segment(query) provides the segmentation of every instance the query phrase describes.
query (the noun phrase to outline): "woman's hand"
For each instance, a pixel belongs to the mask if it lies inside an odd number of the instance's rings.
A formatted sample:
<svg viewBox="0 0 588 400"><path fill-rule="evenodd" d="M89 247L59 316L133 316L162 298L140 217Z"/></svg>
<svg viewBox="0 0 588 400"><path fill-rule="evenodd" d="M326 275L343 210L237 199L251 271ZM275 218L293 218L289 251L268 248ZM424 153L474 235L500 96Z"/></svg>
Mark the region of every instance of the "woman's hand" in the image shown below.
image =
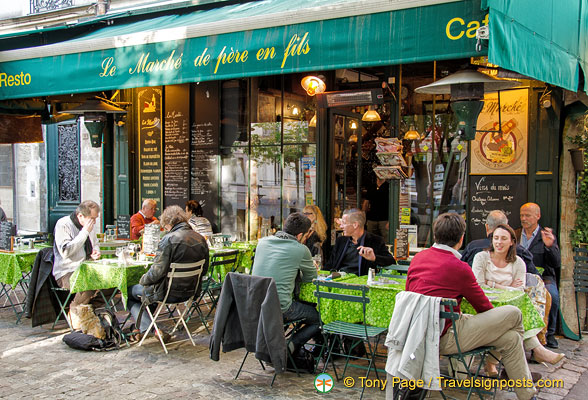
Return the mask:
<svg viewBox="0 0 588 400"><path fill-rule="evenodd" d="M512 287L517 288L522 287L523 285L523 281L520 279L515 279L511 284Z"/></svg>

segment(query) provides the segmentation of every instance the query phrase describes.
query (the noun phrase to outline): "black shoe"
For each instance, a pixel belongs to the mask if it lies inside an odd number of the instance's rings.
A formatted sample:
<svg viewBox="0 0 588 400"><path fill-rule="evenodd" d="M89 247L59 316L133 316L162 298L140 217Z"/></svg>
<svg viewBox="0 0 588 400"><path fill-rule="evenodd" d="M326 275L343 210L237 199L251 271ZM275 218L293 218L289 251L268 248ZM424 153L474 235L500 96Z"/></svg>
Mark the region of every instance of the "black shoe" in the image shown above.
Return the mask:
<svg viewBox="0 0 588 400"><path fill-rule="evenodd" d="M554 335L548 335L546 339L546 347L554 349L558 349L559 348L559 344Z"/></svg>

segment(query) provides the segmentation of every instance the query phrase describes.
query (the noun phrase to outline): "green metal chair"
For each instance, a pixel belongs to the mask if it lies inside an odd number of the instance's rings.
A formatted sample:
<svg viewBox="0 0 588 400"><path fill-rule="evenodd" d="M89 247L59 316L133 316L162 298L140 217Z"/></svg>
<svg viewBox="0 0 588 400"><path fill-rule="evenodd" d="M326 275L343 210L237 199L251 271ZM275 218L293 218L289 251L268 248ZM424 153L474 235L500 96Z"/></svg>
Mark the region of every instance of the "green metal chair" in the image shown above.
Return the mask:
<svg viewBox="0 0 588 400"><path fill-rule="evenodd" d="M378 371L375 365L376 352L381 335L387 332L386 328L370 326L366 323L366 306L371 300L366 296L369 289L366 285L357 285L321 280L313 280L316 287L315 295L317 299L319 314L321 314L321 303L326 299L359 304L363 310L363 319L358 323L352 323L337 320L324 324L321 317L321 330L324 337L324 341L318 361L322 358L326 346L328 345L328 353L323 369L323 373L327 368L330 360L335 373L336 380L340 380L333 356L344 356L346 360L341 378L345 377L348 366L366 370L365 378L367 379L371 371L375 372L377 378L379 379ZM367 344L367 351L366 356L352 355L353 350ZM333 293L332 289L342 289L360 292L360 295ZM368 366L350 363L350 359L368 361ZM343 338L347 338L352 342L344 350ZM360 400L363 396L365 385L363 385Z"/></svg>
<svg viewBox="0 0 588 400"><path fill-rule="evenodd" d="M443 378L451 380L456 379L457 374L466 375L465 378L472 381L482 378L487 379L498 379L484 376L480 374L483 365L488 356L495 357L490 353L495 348L491 346L483 346L467 351L462 351L459 341L458 332L455 323L460 317L460 313L457 308L458 304L455 299L442 299L440 305L441 305L440 318L448 319L452 321L453 332L457 349L457 353L444 356L450 360L449 367L449 375L440 374ZM496 392L496 385L493 385L493 390L486 390L483 386L469 385L471 387L456 384L454 387L467 392L467 399L469 400L473 393L477 394L481 400L483 400L485 395L490 395L494 399ZM461 370L454 370L451 361L453 359ZM477 357L479 361L477 367L473 364ZM441 392L443 398L454 398L448 396ZM500 363L498 367L499 373L501 369Z"/></svg>
<svg viewBox="0 0 588 400"><path fill-rule="evenodd" d="M61 317L62 315L66 321L71 331L73 332L73 328L70 320L68 316L69 306L70 303L73 298L73 294L67 288L63 288L59 286L52 275L48 279L49 281L50 289L56 299L60 309L53 324L51 329L53 329Z"/></svg>
<svg viewBox="0 0 588 400"><path fill-rule="evenodd" d="M395 264L393 265L385 266L380 268L378 275L383 277L392 278L407 279L408 265Z"/></svg>
<svg viewBox="0 0 588 400"><path fill-rule="evenodd" d="M584 248L573 248L576 254L573 258L575 262L573 276L575 295L578 329L578 333L577 337L571 337L575 340L582 340L582 332L580 320L580 309L578 299L578 293L588 293L588 249ZM566 334L566 338L573 335ZM584 313L586 312L586 308L584 308ZM560 315L562 315L561 310L560 311ZM562 320L563 322L563 315Z"/></svg>
<svg viewBox="0 0 588 400"><path fill-rule="evenodd" d="M190 320L194 312L197 313L208 334L211 334L207 323L216 307L222 286L224 276L220 266L227 272L235 272L238 267L238 262L239 250L230 250L232 251L214 253L211 257L208 271L202 282L201 292L197 300L193 301L188 311L186 321ZM208 311L205 315L201 308L203 306L208 306ZM208 297L209 301L204 301L205 297Z"/></svg>

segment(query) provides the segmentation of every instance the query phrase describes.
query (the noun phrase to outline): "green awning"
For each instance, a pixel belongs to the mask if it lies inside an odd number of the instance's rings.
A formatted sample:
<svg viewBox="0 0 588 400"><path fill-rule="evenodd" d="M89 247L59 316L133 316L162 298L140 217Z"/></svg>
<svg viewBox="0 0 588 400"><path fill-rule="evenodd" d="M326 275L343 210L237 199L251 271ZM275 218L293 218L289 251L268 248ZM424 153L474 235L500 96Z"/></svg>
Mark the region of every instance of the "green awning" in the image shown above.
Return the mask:
<svg viewBox="0 0 588 400"><path fill-rule="evenodd" d="M490 32L488 56L489 62L531 77L575 92L579 90L580 72L581 66L585 77L583 90L588 92L588 14L588 2L584 0L519 0L515 1L505 0L484 0L482 7L489 7L489 22Z"/></svg>
<svg viewBox="0 0 588 400"><path fill-rule="evenodd" d="M475 30L484 22L485 14L481 9L481 0L424 0L402 1L374 0L369 2L360 0L264 0L199 11L184 15L169 15L136 22L105 27L77 39L46 46L0 52L0 99L5 99L151 86L265 75L418 62L434 60L462 58L481 54L475 51Z"/></svg>

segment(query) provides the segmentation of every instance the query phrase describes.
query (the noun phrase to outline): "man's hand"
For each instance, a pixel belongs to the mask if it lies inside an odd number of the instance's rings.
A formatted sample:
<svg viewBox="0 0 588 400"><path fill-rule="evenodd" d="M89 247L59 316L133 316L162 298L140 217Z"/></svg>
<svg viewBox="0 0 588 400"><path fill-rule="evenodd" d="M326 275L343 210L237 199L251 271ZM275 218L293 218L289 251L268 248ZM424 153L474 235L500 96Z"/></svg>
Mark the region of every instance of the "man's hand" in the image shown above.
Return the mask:
<svg viewBox="0 0 588 400"><path fill-rule="evenodd" d="M90 256L93 260L98 260L100 258L101 254L99 250L95 249L94 249Z"/></svg>
<svg viewBox="0 0 588 400"><path fill-rule="evenodd" d="M358 248L358 252L360 256L361 256L367 260L371 261L375 261L376 257L374 252L372 248L363 246L359 246Z"/></svg>
<svg viewBox="0 0 588 400"><path fill-rule="evenodd" d="M555 237L551 228L547 228L542 229L540 233L541 233L543 244L544 242L545 246L550 247L554 244L555 240Z"/></svg>
<svg viewBox="0 0 588 400"><path fill-rule="evenodd" d="M92 218L88 218L85 222L83 228L84 229L88 232L90 232L93 230L96 220Z"/></svg>

